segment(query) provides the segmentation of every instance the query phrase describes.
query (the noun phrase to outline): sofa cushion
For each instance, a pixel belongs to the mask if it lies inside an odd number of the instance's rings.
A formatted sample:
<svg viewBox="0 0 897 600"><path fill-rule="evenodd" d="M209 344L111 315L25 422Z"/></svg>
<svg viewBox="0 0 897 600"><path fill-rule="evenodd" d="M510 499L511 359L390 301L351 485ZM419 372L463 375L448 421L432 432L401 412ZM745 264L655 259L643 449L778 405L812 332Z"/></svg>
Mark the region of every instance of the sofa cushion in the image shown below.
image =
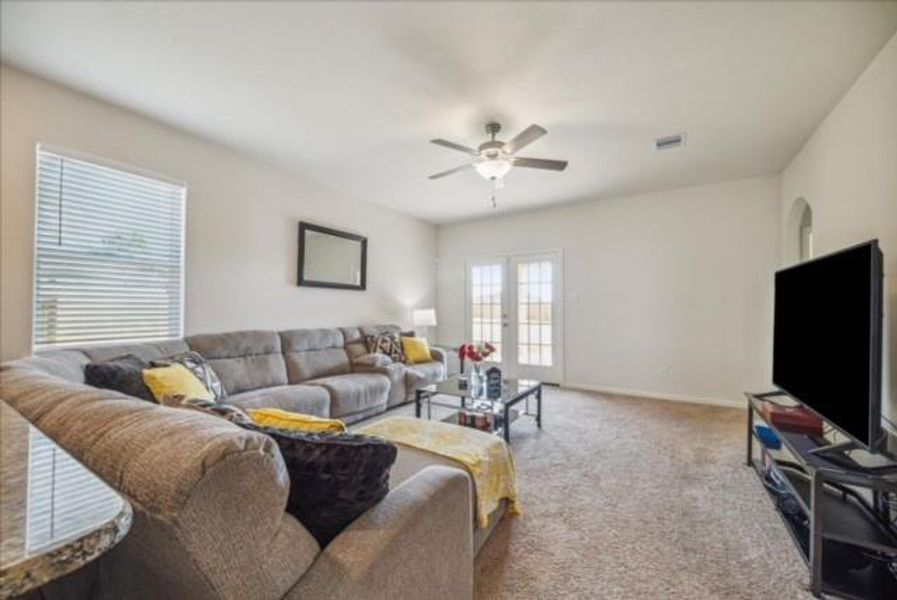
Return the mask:
<svg viewBox="0 0 897 600"><path fill-rule="evenodd" d="M189 350L186 342L182 338L157 342L106 345L78 348L76 349L88 356L91 361L97 362L109 360L113 358L125 355L133 355L148 361L169 357Z"/></svg>
<svg viewBox="0 0 897 600"><path fill-rule="evenodd" d="M84 368L85 383L96 388L113 390L148 401L155 401L154 395L143 379L143 370L150 368L150 363L134 355L125 355L107 361L87 363Z"/></svg>
<svg viewBox="0 0 897 600"><path fill-rule="evenodd" d="M369 335L373 335L394 334L398 335L401 333L401 329L398 325L387 324L383 325L372 325L362 326L358 328L362 336Z"/></svg>
<svg viewBox="0 0 897 600"><path fill-rule="evenodd" d="M52 375L74 383L84 383L85 379L84 368L90 361L87 355L80 351L74 350L51 350L42 352L36 355L12 361L6 365L35 369L44 373Z"/></svg>
<svg viewBox="0 0 897 600"><path fill-rule="evenodd" d="M386 376L390 382L387 406L392 407L406 402L405 375L406 364L392 362L390 358L383 355L373 355L369 354L360 356L353 364L353 372L360 373L374 373Z"/></svg>
<svg viewBox="0 0 897 600"><path fill-rule="evenodd" d="M384 375L371 373L353 373L345 375L340 375L307 381L306 384L320 386L329 392L331 398L330 413L331 417L339 418L372 409L381 409L386 407L390 383L389 379Z"/></svg>
<svg viewBox="0 0 897 600"><path fill-rule="evenodd" d="M344 338L341 330L334 328L326 329L299 329L280 332L282 346L290 383L298 383L311 379L349 373L351 369L348 355L344 347Z"/></svg>
<svg viewBox="0 0 897 600"><path fill-rule="evenodd" d="M363 355L368 354L368 352L360 327L344 327L340 329L344 338L344 347L351 360Z"/></svg>
<svg viewBox="0 0 897 600"><path fill-rule="evenodd" d="M445 367L441 362L433 361L428 362L411 365L406 365L405 371L406 383L406 388L411 395L416 388L434 383L445 379Z"/></svg>
<svg viewBox="0 0 897 600"><path fill-rule="evenodd" d="M396 458L397 450L394 445L380 438L348 433L329 434L296 432L278 429L260 428L258 430L271 436L278 444L290 477L290 490L286 510L304 525L323 548L354 520L385 497L389 490L390 469Z"/></svg>
<svg viewBox="0 0 897 600"><path fill-rule="evenodd" d="M248 391L228 396L227 402L245 410L255 408L277 408L326 418L330 416L330 395L328 391L320 386L310 385L282 385Z"/></svg>
<svg viewBox="0 0 897 600"><path fill-rule="evenodd" d="M220 379L229 394L237 394L245 391L287 384L286 368L281 350L280 337L275 331L249 330L244 331L216 334L206 334L190 336L185 339L190 349L196 351L204 356Z"/></svg>
<svg viewBox="0 0 897 600"><path fill-rule="evenodd" d="M337 328L318 328L316 329L297 329L281 331L280 333L282 348L284 353L290 353L331 348L342 348L344 344L344 338L341 330Z"/></svg>

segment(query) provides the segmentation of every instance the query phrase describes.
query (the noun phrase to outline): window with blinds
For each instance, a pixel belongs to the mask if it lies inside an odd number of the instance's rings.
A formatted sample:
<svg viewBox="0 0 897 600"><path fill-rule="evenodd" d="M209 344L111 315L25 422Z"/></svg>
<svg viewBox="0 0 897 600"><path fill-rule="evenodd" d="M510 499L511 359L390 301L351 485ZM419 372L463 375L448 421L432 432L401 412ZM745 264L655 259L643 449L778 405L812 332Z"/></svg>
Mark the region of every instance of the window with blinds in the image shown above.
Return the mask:
<svg viewBox="0 0 897 600"><path fill-rule="evenodd" d="M39 148L37 155L37 185L34 318L33 344L35 348L107 341L131 341L181 337L183 329L184 186L142 174Z"/></svg>

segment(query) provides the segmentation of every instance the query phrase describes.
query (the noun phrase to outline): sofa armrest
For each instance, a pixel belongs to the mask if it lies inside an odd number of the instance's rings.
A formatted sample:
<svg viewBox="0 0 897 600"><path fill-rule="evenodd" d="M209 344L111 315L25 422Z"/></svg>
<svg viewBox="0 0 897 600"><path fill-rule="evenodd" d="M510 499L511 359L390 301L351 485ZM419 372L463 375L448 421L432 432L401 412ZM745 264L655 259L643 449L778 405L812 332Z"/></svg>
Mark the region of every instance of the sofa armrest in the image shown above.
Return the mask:
<svg viewBox="0 0 897 600"><path fill-rule="evenodd" d="M108 597L150 598L163 584L171 597L212 597L230 599L253 597L281 597L300 578L319 552L319 545L295 519L285 513L290 480L276 443L268 436L242 429L220 418L190 410L165 407L115 392L74 383L28 368L1 368L0 373L0 396L52 439L129 500L135 513L131 531L113 551L103 557L103 564L121 567L104 570L103 585Z"/></svg>
<svg viewBox="0 0 897 600"><path fill-rule="evenodd" d="M439 362L445 367L447 367L447 354L445 350L441 348L435 347L431 347L430 350L431 358L435 361Z"/></svg>
<svg viewBox="0 0 897 600"><path fill-rule="evenodd" d="M402 598L421 600L469 600L473 595L472 501L469 476L461 470L442 466L431 466L422 470L395 488L379 503L356 520L326 547L288 595L289 599L315 599L370 600Z"/></svg>

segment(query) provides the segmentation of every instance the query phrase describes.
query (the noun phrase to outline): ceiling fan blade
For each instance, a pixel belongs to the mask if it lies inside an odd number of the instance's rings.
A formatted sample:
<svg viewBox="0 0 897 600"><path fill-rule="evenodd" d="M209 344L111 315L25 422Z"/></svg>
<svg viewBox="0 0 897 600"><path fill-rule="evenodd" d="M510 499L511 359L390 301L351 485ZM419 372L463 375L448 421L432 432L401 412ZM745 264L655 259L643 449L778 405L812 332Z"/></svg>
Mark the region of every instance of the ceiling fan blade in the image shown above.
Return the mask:
<svg viewBox="0 0 897 600"><path fill-rule="evenodd" d="M469 162L468 164L462 165L427 177L432 180L438 179L473 167Z"/></svg>
<svg viewBox="0 0 897 600"><path fill-rule="evenodd" d="M536 124L532 124L516 136L507 142L504 147L505 152L509 154L513 154L546 134L547 130Z"/></svg>
<svg viewBox="0 0 897 600"><path fill-rule="evenodd" d="M567 167L568 163L567 161L533 158L514 157L513 162L514 166L532 168L553 170L558 171L562 171Z"/></svg>
<svg viewBox="0 0 897 600"><path fill-rule="evenodd" d="M451 149L466 153L474 156L478 156L478 152L471 148L452 142L442 139L434 139L430 142L450 149Z"/></svg>

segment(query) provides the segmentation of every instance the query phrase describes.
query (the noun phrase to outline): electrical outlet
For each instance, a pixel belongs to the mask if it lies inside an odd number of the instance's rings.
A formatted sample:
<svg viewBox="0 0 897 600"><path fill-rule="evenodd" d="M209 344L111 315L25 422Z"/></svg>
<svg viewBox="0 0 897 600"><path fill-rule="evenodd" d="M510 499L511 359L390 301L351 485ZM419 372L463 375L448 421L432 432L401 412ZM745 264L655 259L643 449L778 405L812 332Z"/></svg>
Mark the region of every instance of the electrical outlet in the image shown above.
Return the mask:
<svg viewBox="0 0 897 600"><path fill-rule="evenodd" d="M664 378L667 378L671 376L673 371L672 367L666 365L662 365L658 370L659 375Z"/></svg>

